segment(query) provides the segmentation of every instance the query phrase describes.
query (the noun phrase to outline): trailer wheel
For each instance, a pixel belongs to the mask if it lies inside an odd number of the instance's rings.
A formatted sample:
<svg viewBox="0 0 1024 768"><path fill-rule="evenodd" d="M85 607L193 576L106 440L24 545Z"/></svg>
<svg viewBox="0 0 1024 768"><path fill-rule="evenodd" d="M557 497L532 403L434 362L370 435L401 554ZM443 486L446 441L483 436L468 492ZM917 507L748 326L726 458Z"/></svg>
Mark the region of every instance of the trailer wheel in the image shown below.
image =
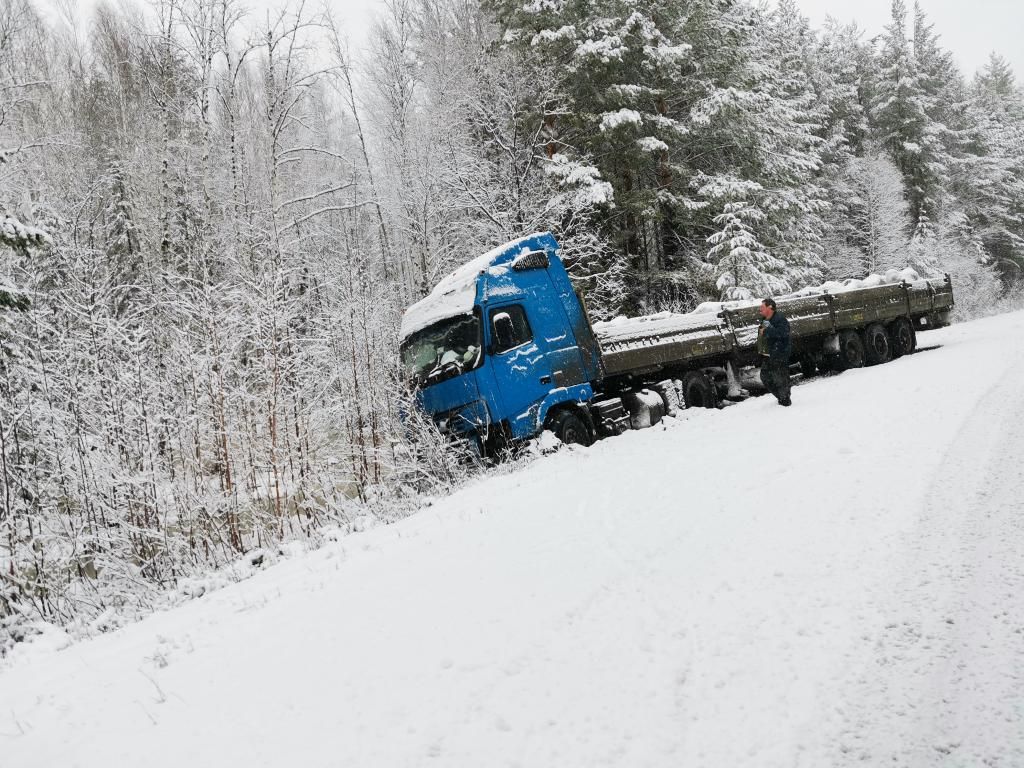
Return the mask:
<svg viewBox="0 0 1024 768"><path fill-rule="evenodd" d="M894 359L910 354L916 349L916 335L915 330L907 318L898 318L889 327L892 355Z"/></svg>
<svg viewBox="0 0 1024 768"><path fill-rule="evenodd" d="M565 445L574 444L589 446L594 442L591 432L584 420L575 410L566 409L561 411L552 419L549 428Z"/></svg>
<svg viewBox="0 0 1024 768"><path fill-rule="evenodd" d="M865 346L860 334L850 329L839 333L839 341L840 353L837 361L839 371L864 367L865 363Z"/></svg>
<svg viewBox="0 0 1024 768"><path fill-rule="evenodd" d="M882 325L876 323L869 326L865 332L865 343L866 361L870 365L884 364L892 360L892 349L889 336L885 329Z"/></svg>
<svg viewBox="0 0 1024 768"><path fill-rule="evenodd" d="M682 383L682 390L685 406L689 408L716 408L718 404L718 396L717 389L713 380L701 371L690 371L683 376Z"/></svg>

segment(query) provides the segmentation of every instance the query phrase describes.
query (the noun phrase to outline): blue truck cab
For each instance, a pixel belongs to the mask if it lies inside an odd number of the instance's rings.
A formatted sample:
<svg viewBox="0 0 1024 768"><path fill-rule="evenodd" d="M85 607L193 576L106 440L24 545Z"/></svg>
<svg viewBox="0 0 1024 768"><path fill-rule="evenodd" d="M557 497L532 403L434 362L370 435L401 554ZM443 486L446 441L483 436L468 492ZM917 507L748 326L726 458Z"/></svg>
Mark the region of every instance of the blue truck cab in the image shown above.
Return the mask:
<svg viewBox="0 0 1024 768"><path fill-rule="evenodd" d="M521 238L476 258L441 281L429 295L408 309L402 320L400 352L405 373L416 389L417 403L444 432L479 437L482 445L496 436L516 441L535 436L555 413L590 402L602 374L599 347L583 306L575 292L559 255L559 244L550 233L540 233Z"/></svg>

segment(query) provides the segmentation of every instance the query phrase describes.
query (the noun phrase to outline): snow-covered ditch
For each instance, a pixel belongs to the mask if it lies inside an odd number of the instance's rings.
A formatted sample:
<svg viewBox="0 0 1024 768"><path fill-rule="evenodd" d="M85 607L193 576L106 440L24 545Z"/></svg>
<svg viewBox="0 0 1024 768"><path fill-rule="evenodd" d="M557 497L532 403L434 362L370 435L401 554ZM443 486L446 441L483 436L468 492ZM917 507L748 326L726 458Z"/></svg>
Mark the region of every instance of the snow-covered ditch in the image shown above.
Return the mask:
<svg viewBox="0 0 1024 768"><path fill-rule="evenodd" d="M58 650L35 643L0 675L0 763L4 768L145 766L473 766L921 766L1024 766L1024 641L1024 528L1019 524L1024 487L1024 315L1020 312L922 335L923 352L879 368L859 370L796 387L790 410L764 397L719 411L688 411L651 429L545 457L518 472L478 482L399 523L343 537L134 625Z"/></svg>

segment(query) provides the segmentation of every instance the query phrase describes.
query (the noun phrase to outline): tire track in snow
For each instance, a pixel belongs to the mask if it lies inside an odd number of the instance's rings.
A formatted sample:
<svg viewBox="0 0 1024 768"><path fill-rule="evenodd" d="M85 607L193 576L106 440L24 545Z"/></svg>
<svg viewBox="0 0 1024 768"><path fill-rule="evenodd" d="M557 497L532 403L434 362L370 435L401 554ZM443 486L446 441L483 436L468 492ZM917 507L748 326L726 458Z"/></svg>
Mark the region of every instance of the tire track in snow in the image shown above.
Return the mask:
<svg viewBox="0 0 1024 768"><path fill-rule="evenodd" d="M905 558L899 558L889 597L881 597L884 625L875 638L872 658L847 682L842 697L857 713L837 741L836 765L890 764L909 768L969 766L1024 767L1024 387L1024 363L1017 361L977 404L936 471L914 527L904 538Z"/></svg>

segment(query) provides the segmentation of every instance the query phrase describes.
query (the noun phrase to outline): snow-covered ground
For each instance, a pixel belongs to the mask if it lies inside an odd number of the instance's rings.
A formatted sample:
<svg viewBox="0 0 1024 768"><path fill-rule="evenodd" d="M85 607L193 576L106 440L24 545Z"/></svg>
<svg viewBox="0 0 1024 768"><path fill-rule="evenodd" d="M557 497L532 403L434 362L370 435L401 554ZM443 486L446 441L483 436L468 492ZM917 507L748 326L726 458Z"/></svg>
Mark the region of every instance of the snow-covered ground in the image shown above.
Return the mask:
<svg viewBox="0 0 1024 768"><path fill-rule="evenodd" d="M721 411L689 411L671 424L538 460L523 471L482 481L396 525L357 534L136 625L59 651L26 650L0 677L0 767L98 767L460 766L589 767L596 766L1023 766L1024 742L1024 312L921 335L926 351L880 368L856 371L797 387L789 410L764 397Z"/></svg>

